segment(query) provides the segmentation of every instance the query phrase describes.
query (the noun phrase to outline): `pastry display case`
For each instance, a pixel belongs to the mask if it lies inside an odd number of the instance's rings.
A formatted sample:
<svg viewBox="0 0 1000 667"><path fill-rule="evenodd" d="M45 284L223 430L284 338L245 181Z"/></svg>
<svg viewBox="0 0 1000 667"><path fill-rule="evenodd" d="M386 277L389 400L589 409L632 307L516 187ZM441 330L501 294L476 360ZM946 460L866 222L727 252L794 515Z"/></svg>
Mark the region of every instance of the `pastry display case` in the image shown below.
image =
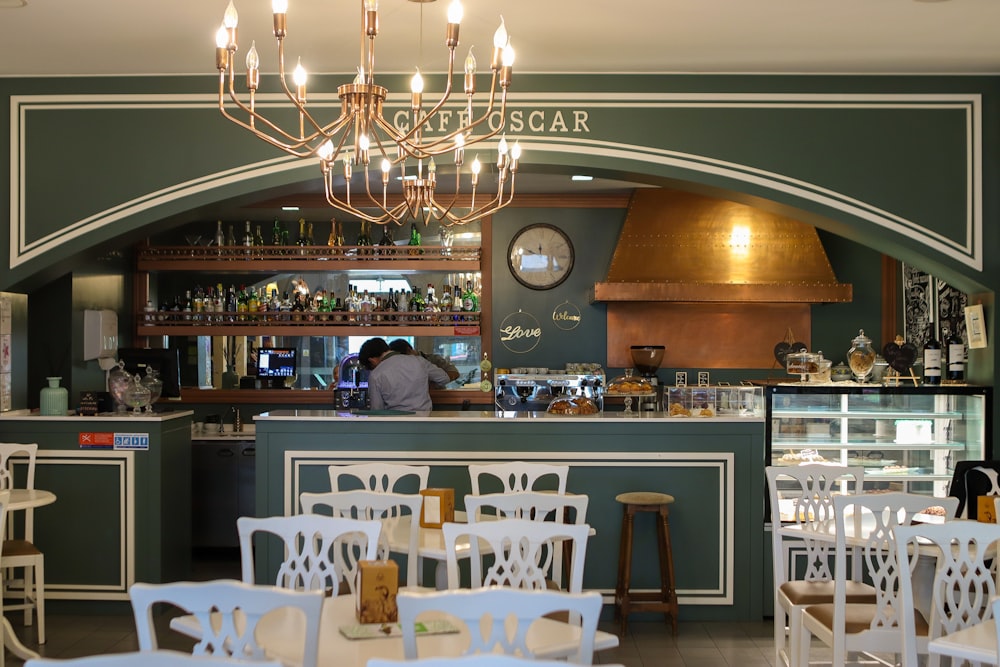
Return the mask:
<svg viewBox="0 0 1000 667"><path fill-rule="evenodd" d="M699 418L726 417L762 417L764 413L763 387L750 386L707 385L709 386L669 386L664 388L663 401L663 416L682 418L686 417Z"/></svg>
<svg viewBox="0 0 1000 667"><path fill-rule="evenodd" d="M780 385L767 387L767 407L766 434L769 452L768 465L794 465L825 462L865 467L866 490L886 489L945 496L956 464L965 460L991 459L991 388L962 385L931 387L888 387L851 384L847 386Z"/></svg>

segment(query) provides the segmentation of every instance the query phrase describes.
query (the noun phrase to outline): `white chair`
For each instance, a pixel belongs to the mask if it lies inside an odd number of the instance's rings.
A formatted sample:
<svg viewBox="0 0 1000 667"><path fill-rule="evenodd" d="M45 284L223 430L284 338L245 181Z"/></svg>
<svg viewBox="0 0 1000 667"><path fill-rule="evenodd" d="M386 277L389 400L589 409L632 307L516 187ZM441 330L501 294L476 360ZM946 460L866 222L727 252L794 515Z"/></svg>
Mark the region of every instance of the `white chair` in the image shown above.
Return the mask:
<svg viewBox="0 0 1000 667"><path fill-rule="evenodd" d="M341 585L345 581L350 594L355 594L355 576L358 560L377 559L381 522L329 517L315 514L302 514L288 517L241 517L237 520L243 581L250 584L256 583L253 544L254 534L275 535L283 542L284 558L277 572L276 585L284 588L331 591L334 596L346 591ZM259 548L266 548L267 544L260 544Z"/></svg>
<svg viewBox="0 0 1000 667"><path fill-rule="evenodd" d="M280 609L294 609L304 617L303 636L295 643L303 649L300 667L317 667L321 616L324 594L321 590L300 591L230 580L218 580L206 582L181 582L165 584L134 584L129 590L136 626L139 651L154 651L159 648L154 619L154 606L161 603L175 607L193 616L199 627L197 641L192 650L194 655L220 655L258 662L272 660L256 642L258 622L266 615Z"/></svg>
<svg viewBox="0 0 1000 667"><path fill-rule="evenodd" d="M401 464L383 463L366 463L367 464L332 465L328 467L331 486L331 490L335 492L347 490L341 488L341 478L345 477L359 481L364 489L383 493L390 492L397 492L396 486L399 481L412 476L416 477L417 485L417 491L427 489L430 467L426 466L417 466Z"/></svg>
<svg viewBox="0 0 1000 667"><path fill-rule="evenodd" d="M571 541L572 556L567 588L570 593L581 593L587 542L590 529L589 524L569 524L521 519L501 519L468 524L446 523L442 528L445 545L449 589L458 589L460 577L456 546L462 536L468 536L470 545L470 561L471 587L476 588L494 585L504 585L516 588L545 589L549 587L547 582L552 580L553 562L556 557L554 545L563 541ZM486 542L494 560L485 571L480 541Z"/></svg>
<svg viewBox="0 0 1000 667"><path fill-rule="evenodd" d="M531 520L581 524L586 523L586 516L589 499L585 494L559 494L526 491L518 492L487 494L478 496L466 495L464 501L469 523L480 521L484 508L487 514L498 518ZM563 545L556 542L552 564L552 579L560 588L564 588L563 575L563 567L569 570L571 566L571 558L563 559ZM570 555L571 550L567 550L565 554Z"/></svg>
<svg viewBox="0 0 1000 667"><path fill-rule="evenodd" d="M769 490L774 588L774 630L775 664L799 664L794 652L797 646L795 639L801 632L801 610L808 605L832 602L834 598L834 581L829 567L833 549L833 543L784 536L780 529L784 523L807 528L833 519L833 498L835 494L856 494L863 489L864 468L812 464L799 466L770 466L766 468L766 477ZM854 575L847 584L847 601L855 603L876 601L874 587L859 581L860 559L853 559ZM800 578L796 576L800 557L805 568Z"/></svg>
<svg viewBox="0 0 1000 667"><path fill-rule="evenodd" d="M316 513L317 508L327 508L334 517L379 521L382 525L378 557L383 559L388 557L390 551L388 534L399 524L400 529L408 529L408 535L406 585L414 586L419 579L418 566L419 524L423 497L418 494L400 494L358 490L356 491L313 493L305 492L300 495L300 503L304 514Z"/></svg>
<svg viewBox="0 0 1000 667"><path fill-rule="evenodd" d="M232 667L236 665L246 665L246 661L222 656L199 656L172 650L160 649L153 651L138 651L108 654L103 654L67 659L48 659L44 658L32 659L25 662L25 667ZM255 662L253 667L281 667L281 662Z"/></svg>
<svg viewBox="0 0 1000 667"><path fill-rule="evenodd" d="M482 495L480 489L480 481L483 476L494 478L500 481L503 492L528 491L535 490L535 484L539 479L549 476L555 476L557 484L556 492L565 495L569 466L517 461L509 462L493 464L470 464L468 468L470 476L472 495Z"/></svg>
<svg viewBox="0 0 1000 667"><path fill-rule="evenodd" d="M45 624L44 567L44 555L34 544L34 509L24 509L24 529L23 538L13 538L13 520L9 520L6 537L3 541L1 558L5 569L9 572L14 568L23 568L23 577L18 580L8 576L2 590L10 597L13 592L22 598L22 602L6 605L5 611L24 610L24 625L32 625L32 610L37 613L37 636L39 645L46 642ZM27 458L23 489L34 489L37 444L0 443L0 489L14 489L14 473L10 459Z"/></svg>
<svg viewBox="0 0 1000 667"><path fill-rule="evenodd" d="M834 602L805 607L802 611L802 630L796 655L802 665L808 665L812 635L833 649L833 667L843 667L849 651L900 653L902 640L899 617L905 613L913 615L917 636L926 635L926 623L921 615L911 608L902 607L898 588L899 567L897 563L893 531L899 526L911 525L915 515L931 507L943 506L950 517L957 509L957 499L901 493L837 496L833 500L835 525ZM860 555L876 591L876 603L846 603L848 534L852 536L851 543L860 547Z"/></svg>
<svg viewBox="0 0 1000 667"><path fill-rule="evenodd" d="M424 612L443 612L459 619L467 626L471 641L465 654L492 653L499 649L504 653L530 658L539 657L564 657L572 664L591 665L593 661L594 643L602 602L598 592L574 593L539 590L521 590L505 587L492 587L472 590L453 590L437 592L400 592L397 598L405 659L418 659L415 623ZM559 612L566 612L580 616L579 643L564 656L536 656L527 643L528 630L537 620L553 624L551 628L573 627L541 617ZM510 618L517 619L512 628L506 627Z"/></svg>
<svg viewBox="0 0 1000 667"><path fill-rule="evenodd" d="M993 604L997 589L993 568L1000 546L1000 525L975 521L951 521L938 525L922 524L895 528L897 560L900 564L900 582L902 609L915 608L913 572L919 558L936 558L936 566L931 595L927 634L919 639L912 615L903 613L900 624L903 634L903 665L917 665L918 652L931 654L927 664L936 667L942 654L962 658L943 646L935 647L935 640L981 623L994 617ZM995 632L989 635L995 641ZM946 640L944 646L953 643Z"/></svg>
<svg viewBox="0 0 1000 667"><path fill-rule="evenodd" d="M539 660L527 659L515 656L496 654L477 654L452 658L443 657L401 661L373 658L367 662L367 667L564 667L567 663L563 661ZM623 665L602 663L607 667L623 667Z"/></svg>

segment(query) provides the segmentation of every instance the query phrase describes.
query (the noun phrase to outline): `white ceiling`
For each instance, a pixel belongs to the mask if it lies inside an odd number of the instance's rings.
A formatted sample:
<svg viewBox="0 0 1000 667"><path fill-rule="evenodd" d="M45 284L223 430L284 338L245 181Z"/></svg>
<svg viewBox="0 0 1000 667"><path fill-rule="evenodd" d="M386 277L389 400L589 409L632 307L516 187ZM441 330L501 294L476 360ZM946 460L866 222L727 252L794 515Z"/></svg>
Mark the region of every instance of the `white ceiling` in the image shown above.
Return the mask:
<svg viewBox="0 0 1000 667"><path fill-rule="evenodd" d="M1000 2L996 0L659 0L466 0L459 58L474 43L482 69L500 13L504 16L518 54L514 72L557 72L964 73L1000 73ZM228 0L28 0L26 8L0 9L0 75L214 74L214 35ZM352 72L358 60L358 30L361 0L290 0L288 56L303 56L304 65L312 72ZM420 4L404 0L381 0L376 72L404 72L419 64L424 71L444 71L444 16L449 0ZM273 71L270 3L265 0L238 0L241 54L256 38L264 72ZM0 5L18 4L20 0L0 0Z"/></svg>

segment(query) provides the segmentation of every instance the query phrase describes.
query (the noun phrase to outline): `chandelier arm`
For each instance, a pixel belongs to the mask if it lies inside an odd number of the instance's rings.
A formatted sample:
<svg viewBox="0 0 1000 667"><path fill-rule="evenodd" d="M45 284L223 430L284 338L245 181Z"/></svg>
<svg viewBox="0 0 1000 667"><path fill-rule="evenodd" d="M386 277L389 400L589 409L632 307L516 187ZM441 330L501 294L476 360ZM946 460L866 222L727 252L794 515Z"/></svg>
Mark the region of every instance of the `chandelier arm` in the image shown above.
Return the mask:
<svg viewBox="0 0 1000 667"><path fill-rule="evenodd" d="M287 85L284 61L284 39L278 36L278 53L279 79L281 87L285 95L288 99L296 108L300 115L300 136L297 138L304 143L308 143L317 136L325 134L323 128L312 116L306 109L304 100L300 102L297 95L292 92ZM310 133L308 139L305 135L302 124L303 120L308 120L309 124L314 128L314 132Z"/></svg>
<svg viewBox="0 0 1000 667"><path fill-rule="evenodd" d="M438 102L423 116L419 124L415 123L413 128L408 132L398 138L398 141L409 143L412 138L435 117L438 112L450 98L453 88L452 81L454 70L455 48L449 47L449 56L446 83L446 88Z"/></svg>

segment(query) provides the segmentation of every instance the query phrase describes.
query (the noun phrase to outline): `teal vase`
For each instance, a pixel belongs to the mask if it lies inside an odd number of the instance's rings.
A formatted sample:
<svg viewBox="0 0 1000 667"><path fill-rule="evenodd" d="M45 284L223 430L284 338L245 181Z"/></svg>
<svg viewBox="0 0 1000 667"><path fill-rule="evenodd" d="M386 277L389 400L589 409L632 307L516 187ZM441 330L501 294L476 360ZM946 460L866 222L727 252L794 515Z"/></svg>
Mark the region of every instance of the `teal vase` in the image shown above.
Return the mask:
<svg viewBox="0 0 1000 667"><path fill-rule="evenodd" d="M46 377L49 386L42 389L40 393L40 414L44 416L66 416L68 411L68 390L60 385L61 377Z"/></svg>

